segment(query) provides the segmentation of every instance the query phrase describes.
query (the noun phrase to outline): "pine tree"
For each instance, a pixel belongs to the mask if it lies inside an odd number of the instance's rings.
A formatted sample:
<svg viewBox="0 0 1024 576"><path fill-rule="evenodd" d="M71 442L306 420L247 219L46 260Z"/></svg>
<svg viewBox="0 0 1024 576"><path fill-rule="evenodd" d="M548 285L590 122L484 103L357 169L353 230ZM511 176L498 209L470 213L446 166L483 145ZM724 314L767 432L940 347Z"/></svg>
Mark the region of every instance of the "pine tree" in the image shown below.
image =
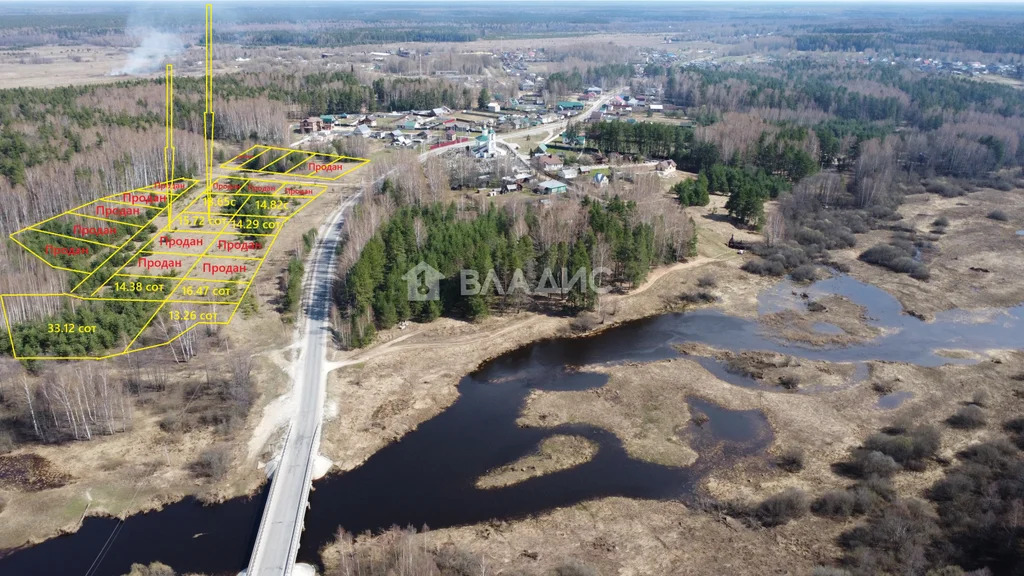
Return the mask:
<svg viewBox="0 0 1024 576"><path fill-rule="evenodd" d="M593 308L596 301L595 293L590 285L589 279L591 271L590 257L585 244L582 240L577 240L573 247L569 260L567 275L567 281L577 277L577 281L569 287L568 298L569 306L576 311Z"/></svg>

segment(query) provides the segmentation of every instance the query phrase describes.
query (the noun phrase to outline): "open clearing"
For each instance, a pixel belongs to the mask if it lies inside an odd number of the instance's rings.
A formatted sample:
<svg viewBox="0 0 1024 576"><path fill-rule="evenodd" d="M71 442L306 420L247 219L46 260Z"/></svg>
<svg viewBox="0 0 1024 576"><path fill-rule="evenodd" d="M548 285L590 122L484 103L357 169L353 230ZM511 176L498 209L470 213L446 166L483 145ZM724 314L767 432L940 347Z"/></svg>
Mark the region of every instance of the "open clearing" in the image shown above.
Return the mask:
<svg viewBox="0 0 1024 576"><path fill-rule="evenodd" d="M566 422L590 423L614 431L632 455L665 464L688 465L695 455L686 436L675 433L692 420L685 399L699 397L731 410L762 410L771 425L775 439L766 454L711 473L701 488L709 498L756 502L789 486L805 488L812 496L850 483L831 468L866 437L899 417L941 423L983 387L989 391L988 426L967 432L944 426L940 457L949 458L969 444L998 434L998 423L1024 410L1024 385L1011 377L1024 372L1024 352L993 350L979 356L977 365L928 368L889 362L870 362L867 377L855 380L852 365L802 361L795 366L776 354L750 352L736 355L746 365L758 368L765 387L745 389L718 379L687 355L646 364L586 369L610 374L610 382L601 389L576 392L534 392L519 419L522 426L553 426ZM731 574L802 573L837 556L835 538L857 521L838 522L810 516L769 531L749 529L733 520L676 503L604 498L522 519L438 530L419 536L432 545L451 542L494 559L503 570L544 570L573 557L606 574L698 574L709 564ZM485 359L542 337L571 334L568 321L522 314L515 317L470 324L447 320L382 335L391 342L352 356L358 362L332 374L329 392L339 403L340 415L326 427L324 453L351 469L392 438L397 438L439 412L456 399L458 379ZM907 308L929 315L954 306L976 311L1024 302L1024 288L1012 278L1024 263L1015 233L1024 217L1021 192L982 191L951 200L932 195L910 196L900 211L906 222L925 232L933 219L945 214L952 222L929 262L933 280L924 283L858 262L855 256L892 233L878 230L859 236L857 248L835 255L852 268L851 275L891 291ZM757 293L774 282L737 270L744 259L723 246L730 235L753 240L710 213L723 199L714 197L712 207L694 210L699 226L701 256L696 262L657 270L637 294L606 300L611 323L673 309L677 295L694 289L697 277L709 273L716 277L719 306L738 316L757 317ZM571 465L582 456L540 445L537 453L493 471L478 482L511 482ZM806 344L837 344L863 341L878 335L860 307L835 296L824 300L828 322L843 328L845 337ZM764 329L800 340L812 333L806 313L762 317ZM932 462L925 471L896 476L896 488L903 494L919 494L941 476L941 467ZM803 448L807 465L794 474L773 465L774 456L793 446ZM793 391L770 385L789 373L812 385L808 391ZM900 394L903 401L883 409L874 384ZM996 205L1011 215L1008 223L993 223L984 217ZM985 274L970 270L971 266L989 269ZM714 351L693 349L687 351L705 355Z"/></svg>

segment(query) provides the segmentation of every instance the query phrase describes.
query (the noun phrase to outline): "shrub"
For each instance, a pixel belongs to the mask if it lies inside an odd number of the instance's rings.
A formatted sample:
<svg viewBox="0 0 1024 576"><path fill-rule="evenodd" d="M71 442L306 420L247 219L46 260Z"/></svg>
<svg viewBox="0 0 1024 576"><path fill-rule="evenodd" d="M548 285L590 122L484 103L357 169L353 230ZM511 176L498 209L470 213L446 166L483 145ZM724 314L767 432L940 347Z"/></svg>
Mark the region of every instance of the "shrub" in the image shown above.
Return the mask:
<svg viewBox="0 0 1024 576"><path fill-rule="evenodd" d="M899 471L901 467L892 456L888 455L876 450L857 450L854 454L850 467L855 475L863 478L878 477L886 478L894 474Z"/></svg>
<svg viewBox="0 0 1024 576"><path fill-rule="evenodd" d="M987 218L992 220L1001 221L1005 222L1009 220L1008 216L1004 211L996 209L998 210L993 210L987 214Z"/></svg>
<svg viewBox="0 0 1024 576"><path fill-rule="evenodd" d="M845 561L853 567L856 574L920 574L923 570L910 568L910 560L919 565L928 557L938 527L926 503L915 500L899 500L878 513L869 517L868 522L844 533L839 541L847 551Z"/></svg>
<svg viewBox="0 0 1024 576"><path fill-rule="evenodd" d="M740 268L747 272L763 276L781 276L785 274L785 267L781 262L775 261L770 261L763 259L746 261Z"/></svg>
<svg viewBox="0 0 1024 576"><path fill-rule="evenodd" d="M851 576L850 572L839 568L820 566L815 566L812 571L811 576Z"/></svg>
<svg viewBox="0 0 1024 576"><path fill-rule="evenodd" d="M981 185L1003 191L1011 191L1014 187L1013 181L1009 178L1003 175L991 175L980 181Z"/></svg>
<svg viewBox="0 0 1024 576"><path fill-rule="evenodd" d="M784 375L784 376L779 377L778 385L782 387L787 390L794 390L798 389L799 385L799 378L794 375Z"/></svg>
<svg viewBox="0 0 1024 576"><path fill-rule="evenodd" d="M888 479L874 477L858 483L852 490L852 494L854 498L853 514L865 514L874 510L882 505L895 499L895 491L891 483Z"/></svg>
<svg viewBox="0 0 1024 576"><path fill-rule="evenodd" d="M446 546L435 552L433 561L440 574L448 576L474 576L484 573L484 568L480 557L463 549L450 546ZM401 541L393 544L397 556L401 557ZM388 570L387 574L401 573L401 571Z"/></svg>
<svg viewBox="0 0 1024 576"><path fill-rule="evenodd" d="M826 237L824 233L818 230L807 228L803 228L795 234L794 238L800 245L824 245L826 242Z"/></svg>
<svg viewBox="0 0 1024 576"><path fill-rule="evenodd" d="M876 381L871 384L872 389L876 392L880 394L885 395L892 393L895 389L895 382L890 382Z"/></svg>
<svg viewBox="0 0 1024 576"><path fill-rule="evenodd" d="M964 461L975 465L979 468L970 469L966 471L976 475L982 467L996 470L1007 470L1018 481L1024 483L1024 475L1019 475L1014 472L1014 467L1011 463L1013 459L1020 459L1021 455L1014 446L1004 439L1000 439L973 445L961 452L958 456ZM987 481L983 474L981 480ZM1024 490L1024 484L1020 487Z"/></svg>
<svg viewBox="0 0 1024 576"><path fill-rule="evenodd" d="M0 454L6 454L14 449L14 441L11 433L5 430L0 430Z"/></svg>
<svg viewBox="0 0 1024 576"><path fill-rule="evenodd" d="M795 269L791 274L792 280L798 282L812 282L817 279L817 267L813 265L802 265Z"/></svg>
<svg viewBox="0 0 1024 576"><path fill-rule="evenodd" d="M860 254L859 259L870 264L888 266L889 263L899 258L908 256L908 254L896 246L889 244L877 244Z"/></svg>
<svg viewBox="0 0 1024 576"><path fill-rule="evenodd" d="M570 562L564 563L554 569L554 576L598 576L597 570L574 561Z"/></svg>
<svg viewBox="0 0 1024 576"><path fill-rule="evenodd" d="M878 244L860 254L859 259L867 263L884 267L899 273L908 273L912 277L919 280L927 280L931 275L924 264L914 259L915 251L915 245L908 241L895 240L889 244Z"/></svg>
<svg viewBox="0 0 1024 576"><path fill-rule="evenodd" d="M226 446L216 446L203 451L200 455L199 458L190 465L190 469L195 476L201 478L218 479L223 477L228 471L230 464L230 457Z"/></svg>
<svg viewBox="0 0 1024 576"><path fill-rule="evenodd" d="M950 222L946 216L941 216L934 220L932 224L935 227L941 227L943 228L948 226Z"/></svg>
<svg viewBox="0 0 1024 576"><path fill-rule="evenodd" d="M1006 421L1002 427L1008 432L1016 434L1024 434L1024 417L1019 417Z"/></svg>
<svg viewBox="0 0 1024 576"><path fill-rule="evenodd" d="M5 496L0 495L0 514L2 514L5 509L7 505L7 500Z"/></svg>
<svg viewBox="0 0 1024 576"><path fill-rule="evenodd" d="M990 400L990 395L987 389L979 389L973 394L972 399L972 404L982 407L986 406Z"/></svg>
<svg viewBox="0 0 1024 576"><path fill-rule="evenodd" d="M986 420L983 409L976 405L968 405L960 408L951 416L947 419L947 423L951 426L962 429L973 429L981 427L986 424Z"/></svg>
<svg viewBox="0 0 1024 576"><path fill-rule="evenodd" d="M811 510L816 514L834 518L847 518L854 512L855 500L855 496L850 491L844 490L830 490L814 500L811 506Z"/></svg>
<svg viewBox="0 0 1024 576"><path fill-rule="evenodd" d="M715 277L709 274L705 274L700 277L697 282L697 286L701 288L713 288L717 286L717 282Z"/></svg>
<svg viewBox="0 0 1024 576"><path fill-rule="evenodd" d="M915 267L909 274L911 278L918 280L925 281L930 279L930 272L926 266L917 263Z"/></svg>
<svg viewBox="0 0 1024 576"><path fill-rule="evenodd" d="M953 500L966 494L970 494L975 488L975 482L968 476L964 474L954 472L941 479L934 484L929 491L928 495L931 500L939 502Z"/></svg>
<svg viewBox="0 0 1024 576"><path fill-rule="evenodd" d="M690 292L684 293L679 296L679 302L687 304L691 304L712 303L718 300L717 296L710 292L705 290L701 290L696 292Z"/></svg>
<svg viewBox="0 0 1024 576"><path fill-rule="evenodd" d="M800 471L804 468L805 460L805 455L802 449L793 447L783 450L776 459L776 466L788 472L793 473Z"/></svg>
<svg viewBox="0 0 1024 576"><path fill-rule="evenodd" d="M803 264L807 263L808 259L807 252L801 247L797 245L787 244L777 244L769 247L762 245L755 247L754 252L759 256L767 260L780 263L787 270L791 270Z"/></svg>
<svg viewBox="0 0 1024 576"><path fill-rule="evenodd" d="M931 181L925 185L925 189L930 193L935 193L947 198L957 197L965 195L967 191L960 187L946 182Z"/></svg>
<svg viewBox="0 0 1024 576"><path fill-rule="evenodd" d="M775 526L784 524L805 514L808 508L808 500L805 492L797 488L789 488L781 492L769 497L758 506L755 514L758 520L765 526Z"/></svg>
<svg viewBox="0 0 1024 576"><path fill-rule="evenodd" d="M964 576L967 574L958 566L946 566L945 567L929 570L924 576Z"/></svg>
<svg viewBox="0 0 1024 576"><path fill-rule="evenodd" d="M1020 530L1019 526L1020 498L1024 491L1024 454L1003 439L970 446L959 454L961 464L948 470L946 477L936 483L929 492L929 498L934 500L942 534L936 543L948 549L938 566L954 564L970 568L986 566L996 574L1019 574L1024 565L1020 552Z"/></svg>
<svg viewBox="0 0 1024 576"><path fill-rule="evenodd" d="M175 572L171 567L159 562L154 562L148 565L136 563L131 565L131 571L125 576L175 576Z"/></svg>

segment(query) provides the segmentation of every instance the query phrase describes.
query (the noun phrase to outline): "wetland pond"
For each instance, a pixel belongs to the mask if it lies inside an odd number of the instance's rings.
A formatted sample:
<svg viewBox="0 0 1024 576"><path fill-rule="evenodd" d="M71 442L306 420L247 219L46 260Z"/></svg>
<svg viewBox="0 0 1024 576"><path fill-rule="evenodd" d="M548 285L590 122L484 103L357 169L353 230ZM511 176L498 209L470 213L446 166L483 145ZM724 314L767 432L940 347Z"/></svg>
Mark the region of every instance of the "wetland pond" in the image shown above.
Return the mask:
<svg viewBox="0 0 1024 576"><path fill-rule="evenodd" d="M658 499L688 499L708 472L765 451L773 441L770 428L761 412L728 410L699 398L689 398L690 409L708 415L708 422L691 430L691 445L699 455L694 465L679 468L654 464L629 457L616 435L588 424L522 429L515 422L531 390L568 391L604 386L607 375L587 371L587 366L654 361L678 356L676 345L693 341L736 353L748 350L775 351L806 359L857 364L855 379L866 377L865 361L884 360L931 366L972 361L941 354L943 350L983 351L996 348L1024 348L1023 307L969 313L952 310L927 323L904 313L896 298L877 288L840 275L802 288L785 281L760 295L760 315L805 305L798 291L815 298L835 293L865 307L869 323L883 329L883 335L867 343L840 347L810 347L770 337L756 319L739 318L714 309L668 314L625 323L588 337L542 340L504 354L485 363L460 381L458 399L447 409L379 451L356 469L325 477L314 484L299 553L300 561L318 564L316 553L341 527L352 533L398 526L441 528L498 519L511 519L606 496ZM0 574L24 576L83 573L89 576L118 576L128 572L132 563L164 562L180 573L236 574L247 565L266 492L206 507L190 498L153 512L128 517L123 523L111 518L88 517L79 531L7 553L0 561ZM477 489L475 480L490 470L534 452L544 439L558 433L585 437L600 447L595 456L583 464L501 488ZM690 357L724 380L743 387L757 383L733 374L715 359Z"/></svg>

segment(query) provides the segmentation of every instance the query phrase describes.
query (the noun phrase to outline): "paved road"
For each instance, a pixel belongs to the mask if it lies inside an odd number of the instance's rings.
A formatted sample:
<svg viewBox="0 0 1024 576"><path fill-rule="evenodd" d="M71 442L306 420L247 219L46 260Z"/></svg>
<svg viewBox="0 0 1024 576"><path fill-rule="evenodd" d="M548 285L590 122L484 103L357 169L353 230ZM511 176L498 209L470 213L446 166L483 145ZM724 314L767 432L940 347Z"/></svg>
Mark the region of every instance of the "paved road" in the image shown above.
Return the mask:
<svg viewBox="0 0 1024 576"><path fill-rule="evenodd" d="M309 268L304 280L303 323L300 329L299 358L293 365L293 379L297 405L278 466L274 474L268 499L247 573L251 576L286 576L292 573L294 566L312 479L312 469L318 450L327 374L324 365L327 340L330 334L329 316L332 280L334 275L334 257L343 226L345 210L358 201L360 194L356 194L343 201L319 231L318 238L308 263Z"/></svg>
<svg viewBox="0 0 1024 576"><path fill-rule="evenodd" d="M297 349L301 351L291 374L297 409L292 418L280 459L272 480L270 491L247 572L247 576L289 576L296 571L295 564L312 480L313 466L318 453L327 376L325 361L327 338L331 335L329 317L334 269L334 256L341 237L345 211L359 201L361 192L347 198L338 206L318 232L318 239L310 256L304 281L303 309ZM420 154L419 160L475 143L471 141L465 144L437 149ZM526 130L504 135L511 138L531 131ZM561 122L546 126L545 130L565 125ZM597 109L607 98L592 105L591 110Z"/></svg>
<svg viewBox="0 0 1024 576"><path fill-rule="evenodd" d="M546 137L538 143L548 144L560 135L565 129L570 119L579 122L585 121L591 113L598 110L616 95L624 89L620 87L610 91L604 96L595 101L584 111L574 116L548 124L543 124L513 132L504 133L496 135L497 142L513 150L507 140L524 136L545 133ZM514 150L520 160L529 165L530 161L529 156L521 150Z"/></svg>

